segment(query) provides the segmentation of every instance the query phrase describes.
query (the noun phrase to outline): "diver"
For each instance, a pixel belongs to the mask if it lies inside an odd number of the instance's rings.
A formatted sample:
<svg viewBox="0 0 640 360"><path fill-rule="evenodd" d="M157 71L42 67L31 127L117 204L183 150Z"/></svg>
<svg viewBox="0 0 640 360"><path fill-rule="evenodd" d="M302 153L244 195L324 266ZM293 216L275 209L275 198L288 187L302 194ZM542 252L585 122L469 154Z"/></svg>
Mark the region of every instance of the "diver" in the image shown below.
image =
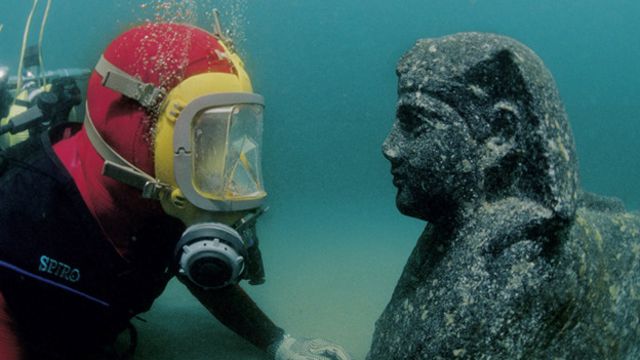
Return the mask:
<svg viewBox="0 0 640 360"><path fill-rule="evenodd" d="M296 339L274 324L238 285L243 278L261 284L264 274L254 227L266 197L261 174L261 145L264 98L254 92L242 62L218 30L212 34L190 25L150 23L133 28L114 39L101 56L89 80L84 123L64 123L12 147L0 154L8 166L0 167L0 358L4 360L43 359L96 359L110 352L114 358L124 358L134 353L136 338L130 319L147 310L175 275L219 321L276 360L351 359L341 347L322 339ZM114 353L112 345L117 335L129 329L132 344L127 351Z"/></svg>

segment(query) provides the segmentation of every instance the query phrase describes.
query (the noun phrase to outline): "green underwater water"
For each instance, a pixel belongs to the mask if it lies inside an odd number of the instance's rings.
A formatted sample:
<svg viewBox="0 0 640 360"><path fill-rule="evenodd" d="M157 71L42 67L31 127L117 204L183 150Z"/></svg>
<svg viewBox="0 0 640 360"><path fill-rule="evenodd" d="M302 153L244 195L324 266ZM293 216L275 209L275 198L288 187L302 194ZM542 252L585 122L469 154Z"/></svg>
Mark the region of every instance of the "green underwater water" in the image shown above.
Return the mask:
<svg viewBox="0 0 640 360"><path fill-rule="evenodd" d="M640 175L640 77L638 36L640 32L640 3L635 1L503 0L342 0L147 1L53 0L43 46L47 69L70 67L92 68L105 45L120 32L146 19L188 20L210 28L210 8L221 8L223 25L233 29L256 91L265 96L267 106L263 170L271 208L258 225L267 275L266 284L246 289L274 321L295 336L326 337L344 345L358 359L365 358L375 322L389 299L397 279L424 223L401 215L396 209L388 164L379 150L395 116L395 64L418 38L439 36L462 31L489 31L512 36L536 50L553 73L566 106L576 140L583 187L590 191L621 198L630 209L640 209L640 194L636 188ZM148 322L139 322L140 340L137 359L262 359L262 354L218 324L177 282L173 282L149 313L141 315ZM0 7L0 64L16 69L22 35L31 0L2 0ZM31 38L36 39L40 19L35 17Z"/></svg>

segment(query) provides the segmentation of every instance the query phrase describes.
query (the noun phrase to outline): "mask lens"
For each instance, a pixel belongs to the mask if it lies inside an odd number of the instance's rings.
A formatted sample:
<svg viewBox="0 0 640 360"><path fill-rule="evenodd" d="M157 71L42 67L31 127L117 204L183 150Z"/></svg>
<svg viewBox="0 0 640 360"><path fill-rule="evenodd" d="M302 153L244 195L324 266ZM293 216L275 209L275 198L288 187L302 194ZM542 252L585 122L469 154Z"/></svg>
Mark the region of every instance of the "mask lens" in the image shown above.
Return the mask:
<svg viewBox="0 0 640 360"><path fill-rule="evenodd" d="M192 173L193 184L196 191L206 198L217 200L259 199L265 196L262 179L260 151L261 147L263 127L263 108L259 105L248 104L206 110L199 114L192 123L193 164Z"/></svg>

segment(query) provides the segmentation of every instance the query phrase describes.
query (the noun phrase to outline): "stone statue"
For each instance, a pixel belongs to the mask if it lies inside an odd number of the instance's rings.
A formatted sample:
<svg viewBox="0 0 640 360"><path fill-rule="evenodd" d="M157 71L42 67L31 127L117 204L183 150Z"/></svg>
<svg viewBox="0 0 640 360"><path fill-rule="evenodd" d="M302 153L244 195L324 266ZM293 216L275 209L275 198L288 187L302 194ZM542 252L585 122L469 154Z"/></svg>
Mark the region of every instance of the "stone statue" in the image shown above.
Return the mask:
<svg viewBox="0 0 640 360"><path fill-rule="evenodd" d="M640 359L640 215L625 212L621 202L580 191L575 148L566 113L551 75L533 51L510 38L491 34L465 33L420 41L401 60L396 71L399 77L397 118L382 148L391 164L397 195L397 206L402 213L429 222L411 255L391 299L377 323L368 360L471 359Z"/></svg>

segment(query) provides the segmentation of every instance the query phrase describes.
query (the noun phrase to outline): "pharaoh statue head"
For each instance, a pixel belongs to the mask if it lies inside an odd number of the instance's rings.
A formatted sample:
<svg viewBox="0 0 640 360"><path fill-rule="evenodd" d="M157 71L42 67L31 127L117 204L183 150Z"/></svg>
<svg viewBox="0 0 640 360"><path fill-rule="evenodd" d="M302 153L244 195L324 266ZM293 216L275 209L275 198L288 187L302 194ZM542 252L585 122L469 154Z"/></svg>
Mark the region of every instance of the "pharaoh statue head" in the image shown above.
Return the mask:
<svg viewBox="0 0 640 360"><path fill-rule="evenodd" d="M486 203L510 197L523 198L537 203L552 211L555 218L567 220L574 217L578 187L577 163L573 139L566 114L553 79L541 60L532 50L512 39L497 35L480 33L462 33L440 38L419 41L399 62L396 72L399 78L396 121L383 145L383 154L390 161L395 184L398 189L397 206L404 214L437 223Z"/></svg>

